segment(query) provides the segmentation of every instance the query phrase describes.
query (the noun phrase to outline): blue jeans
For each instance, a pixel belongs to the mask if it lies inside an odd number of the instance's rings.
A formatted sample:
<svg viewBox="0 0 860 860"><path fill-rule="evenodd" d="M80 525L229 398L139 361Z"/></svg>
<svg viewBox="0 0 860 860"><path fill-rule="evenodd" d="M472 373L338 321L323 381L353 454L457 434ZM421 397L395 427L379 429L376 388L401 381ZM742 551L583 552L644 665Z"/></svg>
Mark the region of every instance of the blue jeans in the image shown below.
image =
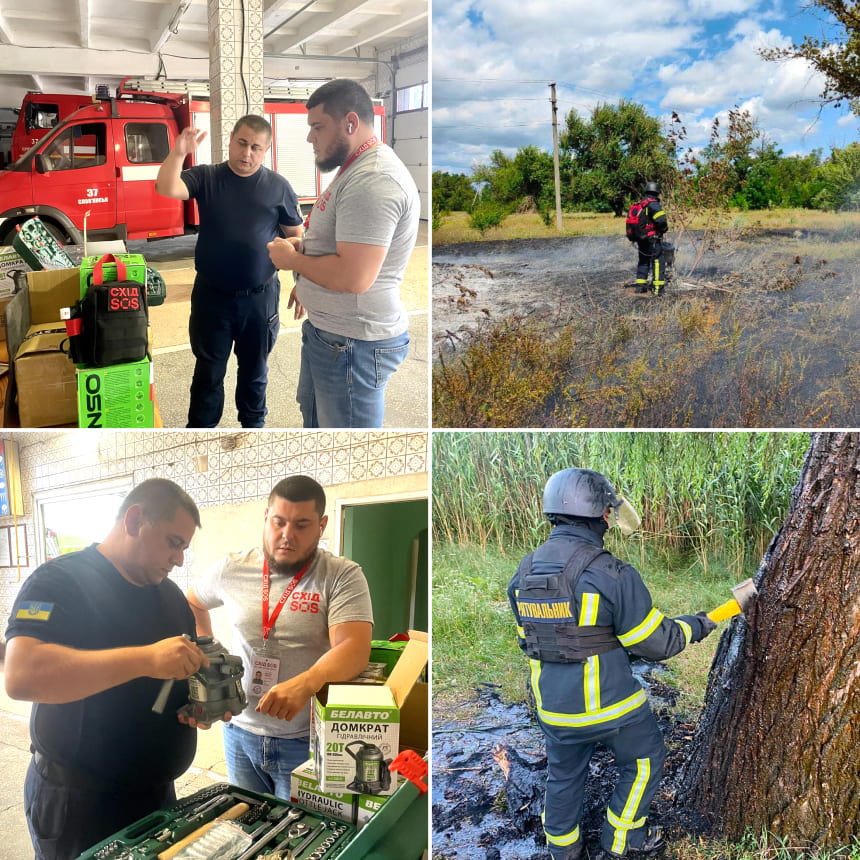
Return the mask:
<svg viewBox="0 0 860 860"><path fill-rule="evenodd" d="M390 377L407 356L410 340L407 332L392 338L374 341L365 341L334 334L318 329L306 319L302 328L301 367L296 398L302 414L304 428L378 428L382 426L385 388Z"/></svg>
<svg viewBox="0 0 860 860"><path fill-rule="evenodd" d="M196 360L191 387L188 426L198 428L216 427L221 419L225 400L224 379L231 350L235 352L237 363L237 378L235 400L239 422L242 427L263 427L267 413L266 394L269 355L275 344L280 329L279 310L280 283L276 275L255 292L233 295L222 293L198 274L192 291L189 324L190 345Z"/></svg>
<svg viewBox="0 0 860 860"><path fill-rule="evenodd" d="M272 794L279 798L286 799L290 797L291 772L309 759L309 737L289 739L256 735L227 722L223 728L223 740L229 780L231 784L254 791Z"/></svg>

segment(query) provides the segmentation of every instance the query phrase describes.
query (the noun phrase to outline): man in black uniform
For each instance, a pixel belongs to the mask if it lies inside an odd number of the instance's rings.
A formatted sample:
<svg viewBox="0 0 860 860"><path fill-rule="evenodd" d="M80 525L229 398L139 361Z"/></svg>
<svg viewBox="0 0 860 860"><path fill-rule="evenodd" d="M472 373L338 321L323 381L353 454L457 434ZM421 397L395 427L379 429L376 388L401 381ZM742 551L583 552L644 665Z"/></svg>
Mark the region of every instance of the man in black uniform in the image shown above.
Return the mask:
<svg viewBox="0 0 860 860"><path fill-rule="evenodd" d="M650 277L654 296L661 296L665 283L665 271L663 253L663 236L668 230L667 217L660 199L660 186L655 182L648 182L645 186L645 197L640 203L646 210L646 237L637 241L639 257L635 284L637 293L647 293Z"/></svg>
<svg viewBox="0 0 860 860"><path fill-rule="evenodd" d="M210 661L189 638L195 634L195 619L180 588L166 578L172 568L183 563L183 554L201 521L195 504L179 486L161 478L141 482L124 500L114 525L103 542L41 564L23 585L13 607L6 635L5 687L9 697L34 702L31 714L32 759L25 778L25 810L37 860L69 860L132 822L175 801L173 780L187 769L196 753L196 730L180 722L175 711L188 701L188 682L174 683L167 706L161 715L151 711L164 679L184 679Z"/></svg>
<svg viewBox="0 0 860 860"><path fill-rule="evenodd" d="M643 689L631 673L630 656L658 660L674 656L691 643L700 641L717 626L702 613L669 619L652 606L652 599L638 572L603 549L603 537L611 521L624 525L618 514L625 503L603 475L587 469L566 469L551 476L544 490L543 511L554 527L547 541L523 559L507 590L516 620L519 646L530 657L532 686L540 725L545 737L548 768L543 824L552 860L578 860L584 855L579 826L588 766L598 740L614 752L619 776L599 838L606 858L641 856L658 850L664 843L659 829L646 826L647 813L660 781L665 754L662 736Z"/></svg>

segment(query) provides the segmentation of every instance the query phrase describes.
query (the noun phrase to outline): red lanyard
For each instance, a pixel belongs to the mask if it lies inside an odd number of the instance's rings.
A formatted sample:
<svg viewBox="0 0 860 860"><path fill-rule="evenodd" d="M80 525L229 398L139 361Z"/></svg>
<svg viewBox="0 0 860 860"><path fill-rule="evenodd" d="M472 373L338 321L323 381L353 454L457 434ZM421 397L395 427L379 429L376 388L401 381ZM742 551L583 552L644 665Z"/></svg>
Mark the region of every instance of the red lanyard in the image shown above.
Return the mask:
<svg viewBox="0 0 860 860"><path fill-rule="evenodd" d="M267 562L264 558L263 573L262 612L263 634L264 640L268 640L269 635L286 601L312 562L313 558L297 573L287 586L274 611L270 617L269 612L269 595L270 577Z"/></svg>
<svg viewBox="0 0 860 860"><path fill-rule="evenodd" d="M341 167L339 171L327 188L325 192L318 197L311 210L306 217L304 224L304 230L308 229L312 213L317 207L321 199L327 201L331 194L330 189L334 183L362 154L374 146L378 144L378 139L375 134L364 142L348 159Z"/></svg>

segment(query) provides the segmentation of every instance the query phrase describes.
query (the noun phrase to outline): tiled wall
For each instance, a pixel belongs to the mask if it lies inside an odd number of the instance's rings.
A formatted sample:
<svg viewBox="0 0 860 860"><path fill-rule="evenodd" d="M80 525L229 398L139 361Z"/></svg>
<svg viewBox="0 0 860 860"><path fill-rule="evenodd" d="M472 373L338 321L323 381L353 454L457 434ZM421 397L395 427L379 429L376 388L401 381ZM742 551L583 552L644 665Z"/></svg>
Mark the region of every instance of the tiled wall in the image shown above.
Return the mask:
<svg viewBox="0 0 860 860"><path fill-rule="evenodd" d="M285 432L74 431L68 432L22 431L12 436L19 449L24 508L16 523L25 525L31 556L35 559L32 499L34 493L133 474L134 484L151 477L170 478L188 492L201 509L265 499L276 482L289 474L308 474L327 488L358 482L386 481L386 493L391 480L428 473L428 433L361 432ZM17 568L0 569L0 635L19 586ZM183 583L193 565L193 556L188 553L184 570L176 571L176 578ZM13 525L13 517L0 517L0 525ZM22 581L33 567L20 570Z"/></svg>

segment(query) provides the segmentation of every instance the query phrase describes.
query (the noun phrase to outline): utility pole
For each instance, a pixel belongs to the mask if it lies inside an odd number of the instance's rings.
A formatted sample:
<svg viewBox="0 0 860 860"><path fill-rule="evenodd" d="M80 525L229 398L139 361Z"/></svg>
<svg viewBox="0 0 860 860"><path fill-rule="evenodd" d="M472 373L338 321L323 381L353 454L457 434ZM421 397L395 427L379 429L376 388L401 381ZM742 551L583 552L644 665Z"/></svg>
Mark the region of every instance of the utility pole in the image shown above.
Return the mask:
<svg viewBox="0 0 860 860"><path fill-rule="evenodd" d="M558 141L557 112L556 89L556 83L550 83L551 91L552 123L553 135L553 154L554 176L556 215L557 231L562 232L562 219L560 189L560 175Z"/></svg>

